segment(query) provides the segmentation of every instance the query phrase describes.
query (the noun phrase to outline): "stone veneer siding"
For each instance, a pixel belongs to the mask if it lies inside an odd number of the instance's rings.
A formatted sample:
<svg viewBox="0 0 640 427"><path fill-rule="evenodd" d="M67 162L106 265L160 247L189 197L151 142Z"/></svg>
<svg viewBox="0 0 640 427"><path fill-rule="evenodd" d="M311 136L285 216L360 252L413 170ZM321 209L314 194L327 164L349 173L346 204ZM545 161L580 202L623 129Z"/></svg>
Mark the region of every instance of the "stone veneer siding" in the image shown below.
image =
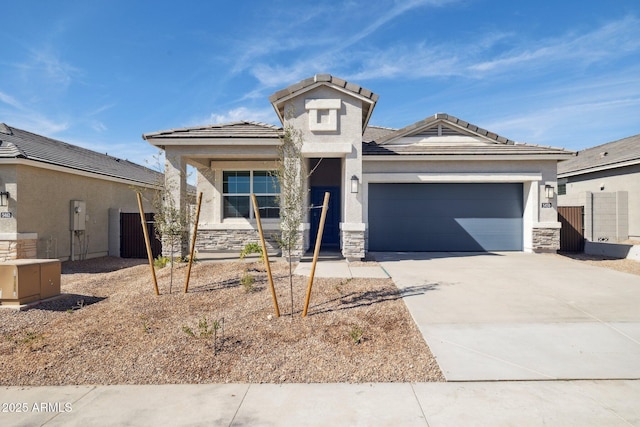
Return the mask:
<svg viewBox="0 0 640 427"><path fill-rule="evenodd" d="M364 259L365 255L365 231L350 231L341 230L342 250L342 254L346 259L351 261Z"/></svg>
<svg viewBox="0 0 640 427"><path fill-rule="evenodd" d="M206 252L240 252L248 243L260 243L258 231L253 229L224 229L222 230L198 230L198 237L196 241L196 250ZM265 235L266 245L272 250L279 251L279 246L277 240L278 231L274 230L266 230Z"/></svg>
<svg viewBox="0 0 640 427"><path fill-rule="evenodd" d="M560 249L560 228L533 228L533 233L532 237L533 243L533 252L555 252Z"/></svg>
<svg viewBox="0 0 640 427"><path fill-rule="evenodd" d="M18 240L6 240L0 241L0 261L3 261L19 259L33 259L37 258L37 239L20 239Z"/></svg>

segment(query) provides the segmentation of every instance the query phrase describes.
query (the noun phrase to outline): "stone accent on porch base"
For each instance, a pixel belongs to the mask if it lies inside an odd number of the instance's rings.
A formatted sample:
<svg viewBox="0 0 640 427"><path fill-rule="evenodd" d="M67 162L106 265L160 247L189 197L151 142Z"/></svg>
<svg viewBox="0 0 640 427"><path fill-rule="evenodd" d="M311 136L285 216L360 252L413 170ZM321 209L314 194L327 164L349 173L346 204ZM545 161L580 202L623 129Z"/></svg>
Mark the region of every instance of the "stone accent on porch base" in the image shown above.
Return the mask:
<svg viewBox="0 0 640 427"><path fill-rule="evenodd" d="M534 227L532 231L532 248L534 252L538 253L555 252L560 249L560 228L552 227Z"/></svg>
<svg viewBox="0 0 640 427"><path fill-rule="evenodd" d="M342 254L347 261L357 261L362 260L365 256L365 233L366 231L365 224L350 224L342 223L340 232L341 234L342 250Z"/></svg>
<svg viewBox="0 0 640 427"><path fill-rule="evenodd" d="M19 259L33 259L37 258L37 239L22 239L18 240L0 240L0 261L5 261Z"/></svg>
<svg viewBox="0 0 640 427"><path fill-rule="evenodd" d="M255 229L222 229L208 230L204 230L198 230L198 237L196 241L196 250L206 252L240 252L247 244L252 243L260 244L259 232ZM279 232L278 230L265 230L265 240L269 251L279 251L279 245L277 239Z"/></svg>
<svg viewBox="0 0 640 427"><path fill-rule="evenodd" d="M174 240L169 236L162 236L161 240L162 242L162 256L166 257L183 258L189 256L190 242L190 238L186 233L183 237L177 236Z"/></svg>

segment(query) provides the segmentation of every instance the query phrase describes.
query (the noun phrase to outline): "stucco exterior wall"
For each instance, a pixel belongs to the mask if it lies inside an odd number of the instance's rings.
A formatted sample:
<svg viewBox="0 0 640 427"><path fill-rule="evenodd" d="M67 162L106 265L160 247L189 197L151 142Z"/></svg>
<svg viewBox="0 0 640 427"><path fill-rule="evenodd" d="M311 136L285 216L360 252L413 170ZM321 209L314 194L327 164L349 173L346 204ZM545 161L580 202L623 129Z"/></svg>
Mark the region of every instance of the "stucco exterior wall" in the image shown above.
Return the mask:
<svg viewBox="0 0 640 427"><path fill-rule="evenodd" d="M37 240L37 250L34 257L67 259L71 256L70 200L80 200L86 203L85 221L86 229L79 238L74 236L76 258L81 252L81 244L86 245L86 258L109 255L109 209L118 209L123 212L138 212L136 195L133 189L127 184L99 179L92 177L23 165L1 165L0 170L0 178L10 188L11 198L8 208L0 207L0 211L11 211L12 219L0 219L0 233L7 235L12 233L22 236L34 236ZM144 202L145 212L153 212L150 202ZM151 200L153 194L147 190L144 195L147 200ZM8 179L14 179L9 185Z"/></svg>
<svg viewBox="0 0 640 427"><path fill-rule="evenodd" d="M575 176L568 177L566 187L566 196L562 196L563 202L566 206L570 197L588 192L593 192L593 193L626 191L628 195L628 234L630 239L640 240L640 165L634 165L625 167Z"/></svg>
<svg viewBox="0 0 640 427"><path fill-rule="evenodd" d="M364 196L362 191L353 193L344 189L350 189L351 179L354 175L362 183L362 119L363 101L354 96L326 86L321 86L292 99L286 104L285 111L290 113L286 119L288 123L302 132L306 152L309 157L344 157L341 170L341 218L340 222L341 236L341 247L344 256L349 259L358 259L363 258L365 253L364 238L363 206ZM337 120L335 130L313 130L310 125L310 114L306 107L305 102L311 99L321 99L340 100L340 108L337 112Z"/></svg>

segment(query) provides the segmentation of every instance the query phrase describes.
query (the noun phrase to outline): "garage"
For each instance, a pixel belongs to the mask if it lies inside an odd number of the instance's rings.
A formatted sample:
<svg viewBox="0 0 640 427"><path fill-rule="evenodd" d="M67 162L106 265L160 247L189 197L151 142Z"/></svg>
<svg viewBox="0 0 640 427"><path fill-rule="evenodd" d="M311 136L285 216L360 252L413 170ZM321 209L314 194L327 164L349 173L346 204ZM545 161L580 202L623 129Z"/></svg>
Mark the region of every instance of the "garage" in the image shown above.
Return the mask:
<svg viewBox="0 0 640 427"><path fill-rule="evenodd" d="M523 251L523 185L519 183L370 183L368 192L369 232L369 251Z"/></svg>

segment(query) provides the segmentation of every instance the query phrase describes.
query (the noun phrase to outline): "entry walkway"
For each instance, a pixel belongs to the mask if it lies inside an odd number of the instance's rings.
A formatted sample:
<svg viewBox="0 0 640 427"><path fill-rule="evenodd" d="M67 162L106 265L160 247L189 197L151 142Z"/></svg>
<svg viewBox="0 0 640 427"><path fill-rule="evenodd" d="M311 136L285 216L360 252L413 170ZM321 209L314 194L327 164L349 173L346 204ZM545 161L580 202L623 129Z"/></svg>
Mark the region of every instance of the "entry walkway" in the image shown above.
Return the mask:
<svg viewBox="0 0 640 427"><path fill-rule="evenodd" d="M316 265L315 277L334 278L343 278L347 279L354 278L390 278L387 273L377 262L360 262L348 263L339 253L329 252L322 252L320 257ZM312 268L312 255L308 255L303 258L294 271L295 275L309 276Z"/></svg>
<svg viewBox="0 0 640 427"><path fill-rule="evenodd" d="M355 265L349 263L344 260L324 260L316 264L315 277L336 278L389 278L388 274L379 266L367 266L359 264ZM312 262L300 262L293 273L297 275L309 276L312 268Z"/></svg>

